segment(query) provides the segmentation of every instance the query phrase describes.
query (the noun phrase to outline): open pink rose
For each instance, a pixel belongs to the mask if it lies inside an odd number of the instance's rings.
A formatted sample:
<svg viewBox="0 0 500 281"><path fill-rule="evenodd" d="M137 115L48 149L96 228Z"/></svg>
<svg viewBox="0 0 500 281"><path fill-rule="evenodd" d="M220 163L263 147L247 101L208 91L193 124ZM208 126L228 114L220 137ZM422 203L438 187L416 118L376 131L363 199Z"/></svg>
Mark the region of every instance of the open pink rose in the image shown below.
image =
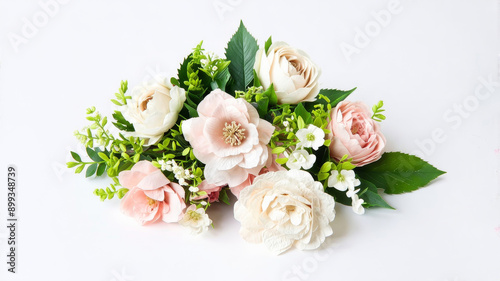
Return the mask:
<svg viewBox="0 0 500 281"><path fill-rule="evenodd" d="M327 137L331 139L330 150L330 156L338 161L346 154L353 159L351 163L357 166L362 166L373 162L380 159L386 144L386 140L380 130L380 125L371 118L371 112L367 106L361 102L357 102L341 101L331 112L331 119L327 127L331 132Z"/></svg>
<svg viewBox="0 0 500 281"><path fill-rule="evenodd" d="M140 161L134 165L130 171L122 171L119 175L119 180L121 185L129 190L122 200L121 209L124 213L135 218L140 223L144 225L152 223L160 219L167 223L172 222L177 222L183 217L186 206L184 201L185 195L184 189L179 185L168 180L159 169L155 167L148 161Z"/></svg>
<svg viewBox="0 0 500 281"><path fill-rule="evenodd" d="M230 95L220 90L214 90L199 104L197 110L200 117L188 119L182 123L182 130L186 139L193 148L193 152L197 159L206 164L204 173L208 183L220 186L227 185L231 187L237 186L246 180L249 174L257 175L264 166L269 157L269 152L267 145L274 131L272 124L260 118L256 109L243 99L236 99Z"/></svg>
<svg viewBox="0 0 500 281"><path fill-rule="evenodd" d="M280 165L281 164L276 163L277 155L272 155L268 160L266 164L266 167L262 168L258 175L267 174L265 173L272 172L281 171L285 171L287 170ZM238 198L241 191L245 188L253 184L254 180L255 179L257 175L255 175L249 174L247 179L242 183L241 184L234 187L230 188L231 192Z"/></svg>

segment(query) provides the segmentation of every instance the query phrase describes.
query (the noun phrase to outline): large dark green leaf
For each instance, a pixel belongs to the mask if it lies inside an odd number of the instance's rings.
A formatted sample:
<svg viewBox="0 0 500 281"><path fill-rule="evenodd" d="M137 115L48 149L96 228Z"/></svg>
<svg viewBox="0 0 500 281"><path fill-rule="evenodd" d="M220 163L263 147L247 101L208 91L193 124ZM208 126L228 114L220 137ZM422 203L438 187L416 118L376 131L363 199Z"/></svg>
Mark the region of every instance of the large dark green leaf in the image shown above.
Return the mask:
<svg viewBox="0 0 500 281"><path fill-rule="evenodd" d="M368 165L361 167L355 169L356 174L361 178L373 183L378 188L382 188L386 194L398 194L413 191L425 186L431 181L444 173L418 157L398 152L390 152L382 155L381 159Z"/></svg>
<svg viewBox="0 0 500 281"><path fill-rule="evenodd" d="M255 56L258 49L257 41L247 30L241 21L237 31L230 40L226 49L226 58L231 61L231 62L228 68L233 80L232 90L236 90L245 91L247 86L253 81L253 68L255 60Z"/></svg>

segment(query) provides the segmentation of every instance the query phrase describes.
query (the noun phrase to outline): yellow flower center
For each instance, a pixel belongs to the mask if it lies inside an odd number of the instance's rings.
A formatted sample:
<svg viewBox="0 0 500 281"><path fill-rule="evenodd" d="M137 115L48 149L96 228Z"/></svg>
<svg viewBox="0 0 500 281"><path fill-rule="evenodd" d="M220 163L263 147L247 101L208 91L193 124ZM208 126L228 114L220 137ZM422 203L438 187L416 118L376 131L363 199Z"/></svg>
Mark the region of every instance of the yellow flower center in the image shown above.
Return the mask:
<svg viewBox="0 0 500 281"><path fill-rule="evenodd" d="M191 220L195 221L199 221L197 220L201 219L201 214L200 214L197 212L193 210L189 210L187 213L187 214Z"/></svg>
<svg viewBox="0 0 500 281"><path fill-rule="evenodd" d="M234 121L232 121L231 124L225 123L225 127L223 129L223 138L226 144L230 144L232 146L236 146L240 145L245 138L246 138L244 133L245 129L241 128L241 124L237 123Z"/></svg>
<svg viewBox="0 0 500 281"><path fill-rule="evenodd" d="M148 202L149 206L151 206L155 205L157 201L153 199L149 198L148 197Z"/></svg>

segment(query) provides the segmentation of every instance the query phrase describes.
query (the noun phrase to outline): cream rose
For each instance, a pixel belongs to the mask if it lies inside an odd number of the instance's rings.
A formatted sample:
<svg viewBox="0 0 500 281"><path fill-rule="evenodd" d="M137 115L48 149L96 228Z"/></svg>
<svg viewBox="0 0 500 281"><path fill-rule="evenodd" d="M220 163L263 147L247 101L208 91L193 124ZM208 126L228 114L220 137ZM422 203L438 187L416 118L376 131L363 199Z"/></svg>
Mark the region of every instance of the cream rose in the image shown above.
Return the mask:
<svg viewBox="0 0 500 281"><path fill-rule="evenodd" d="M185 94L185 90L176 86L172 86L168 79L163 77L156 77L156 78L132 89L131 94L132 99L127 104L123 113L125 118L134 125L135 131L132 135L146 140L146 145L152 145L159 141L163 134L175 125L176 121L186 99Z"/></svg>
<svg viewBox="0 0 500 281"><path fill-rule="evenodd" d="M320 69L312 62L307 54L300 50L290 47L287 43L281 42L276 42L271 45L266 53L263 47L257 53L254 68L261 83L265 90L273 84L278 99L278 103L283 104L297 104L303 101L314 101L320 89L318 82L320 74Z"/></svg>
<svg viewBox="0 0 500 281"><path fill-rule="evenodd" d="M293 247L303 250L318 248L325 238L333 233L330 222L334 220L335 214L334 207L335 203L334 198L324 192L322 184L315 181L308 172L297 170L270 172L256 177L253 184L242 190L234 208L236 219L241 222L240 234L246 240L253 243L264 243L274 254L279 254Z"/></svg>

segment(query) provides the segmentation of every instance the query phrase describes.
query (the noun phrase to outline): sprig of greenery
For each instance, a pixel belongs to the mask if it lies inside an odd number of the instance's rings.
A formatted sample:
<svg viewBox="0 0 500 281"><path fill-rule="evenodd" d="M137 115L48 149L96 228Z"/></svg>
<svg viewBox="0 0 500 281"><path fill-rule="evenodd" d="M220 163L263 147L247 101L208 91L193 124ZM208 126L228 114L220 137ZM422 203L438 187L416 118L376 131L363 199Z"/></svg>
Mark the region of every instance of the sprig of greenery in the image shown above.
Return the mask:
<svg viewBox="0 0 500 281"><path fill-rule="evenodd" d="M111 102L113 102L115 105L122 106L127 104L127 99L131 99L131 96L126 96L125 94L128 89L128 81L124 80L126 81L121 81L121 84L118 93L115 93L115 95L117 99L112 99Z"/></svg>
<svg viewBox="0 0 500 281"><path fill-rule="evenodd" d="M376 121L379 122L381 122L386 119L386 116L383 114L381 113L385 111L385 109L382 109L383 105L384 105L382 100L372 107L373 114L371 118Z"/></svg>

